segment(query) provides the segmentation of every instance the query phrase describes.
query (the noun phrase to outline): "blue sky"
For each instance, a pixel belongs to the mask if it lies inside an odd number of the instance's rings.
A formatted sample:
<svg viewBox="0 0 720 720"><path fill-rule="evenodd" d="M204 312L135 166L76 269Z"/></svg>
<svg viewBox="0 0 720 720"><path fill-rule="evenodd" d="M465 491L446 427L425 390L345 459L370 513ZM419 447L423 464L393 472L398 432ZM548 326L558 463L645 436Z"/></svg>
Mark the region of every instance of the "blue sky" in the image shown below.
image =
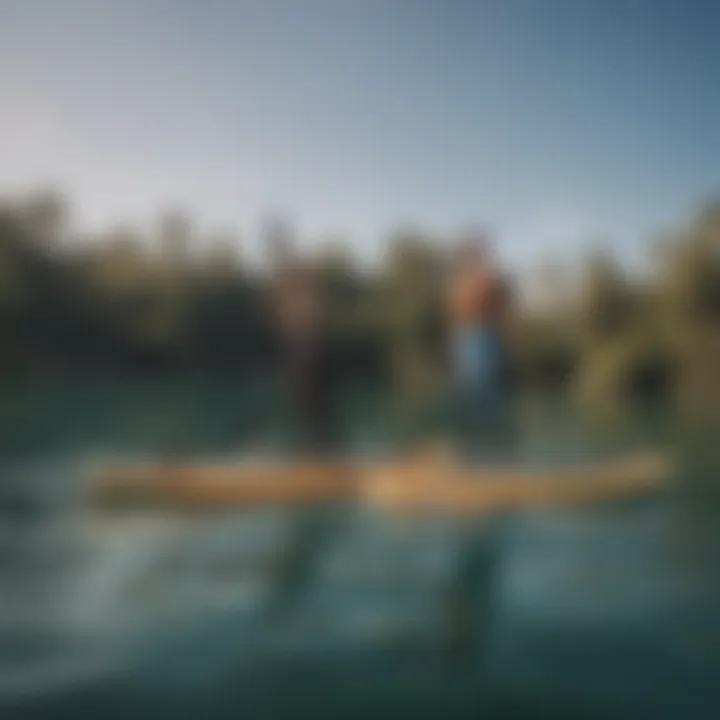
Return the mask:
<svg viewBox="0 0 720 720"><path fill-rule="evenodd" d="M205 230L235 228L248 251L261 220L268 212L285 212L308 240L340 233L349 237L360 255L374 257L389 229L407 221L447 235L471 223L491 226L503 256L518 265L577 256L595 239L608 241L625 262L638 262L648 235L680 222L695 205L720 189L720 41L720 3L708 0L123 0L0 0L0 191L15 191L41 184L62 187L74 201L79 224L91 228L118 222L148 223L164 205L188 206Z"/></svg>

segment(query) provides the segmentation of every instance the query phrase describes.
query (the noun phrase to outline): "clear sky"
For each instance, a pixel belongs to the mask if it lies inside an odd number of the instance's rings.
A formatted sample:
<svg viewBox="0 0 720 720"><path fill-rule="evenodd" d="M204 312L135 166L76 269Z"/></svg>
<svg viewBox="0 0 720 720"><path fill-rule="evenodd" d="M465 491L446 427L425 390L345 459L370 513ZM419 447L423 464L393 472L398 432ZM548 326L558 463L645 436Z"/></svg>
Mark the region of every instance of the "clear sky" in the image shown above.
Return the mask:
<svg viewBox="0 0 720 720"><path fill-rule="evenodd" d="M713 0L0 0L0 191L14 191L40 184L62 187L75 203L79 223L90 228L123 221L146 223L168 204L186 205L207 229L230 227L249 239L268 211L286 212L306 238L345 233L360 253L371 257L390 228L409 221L445 234L474 222L494 228L503 256L519 264L580 252L593 237L610 241L623 260L636 262L646 235L681 221L691 208L720 189L720 3Z"/></svg>

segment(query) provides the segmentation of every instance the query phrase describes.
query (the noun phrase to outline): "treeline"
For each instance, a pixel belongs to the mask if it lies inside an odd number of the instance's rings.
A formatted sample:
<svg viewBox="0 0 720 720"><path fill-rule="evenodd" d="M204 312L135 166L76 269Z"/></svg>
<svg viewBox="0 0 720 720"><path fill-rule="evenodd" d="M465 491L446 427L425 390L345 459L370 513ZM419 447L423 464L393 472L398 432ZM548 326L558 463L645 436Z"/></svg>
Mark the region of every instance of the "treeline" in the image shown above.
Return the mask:
<svg viewBox="0 0 720 720"><path fill-rule="evenodd" d="M133 228L114 228L90 238L79 237L72 227L66 202L51 193L2 202L0 213L0 371L5 380L28 374L101 373L179 374L202 373L247 375L268 372L279 353L267 302L268 270L243 263L242 244L227 235L199 239L182 213L168 213L153 232L143 233ZM530 303L514 312L508 331L514 346L517 385L546 389L572 388L580 398L593 402L615 402L637 397L668 397L676 392L699 403L720 403L720 205L711 205L700 211L689 225L653 244L648 275L641 280L627 275L611 257L595 255L566 287L549 273L554 302L544 305ZM389 238L381 267L365 272L354 262L348 245L335 242L314 253L313 261L327 291L338 356L349 378L391 384L399 396L409 399L425 397L441 388L444 363L441 295L448 258L445 244L420 232L407 229ZM270 258L281 231L269 229L262 242Z"/></svg>

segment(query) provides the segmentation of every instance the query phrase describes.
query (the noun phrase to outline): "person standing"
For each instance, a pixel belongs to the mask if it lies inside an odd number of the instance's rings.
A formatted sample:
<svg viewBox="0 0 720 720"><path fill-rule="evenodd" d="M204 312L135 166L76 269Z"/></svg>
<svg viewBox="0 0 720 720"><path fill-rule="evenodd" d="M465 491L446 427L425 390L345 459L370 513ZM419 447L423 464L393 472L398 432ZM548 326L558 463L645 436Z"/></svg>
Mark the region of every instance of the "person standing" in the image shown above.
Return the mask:
<svg viewBox="0 0 720 720"><path fill-rule="evenodd" d="M511 440L510 423L510 360L504 332L504 322L510 299L509 284L492 261L484 239L464 243L458 254L449 287L448 305L453 403L456 435L462 456L470 460L481 456L491 459L507 454Z"/></svg>
<svg viewBox="0 0 720 720"><path fill-rule="evenodd" d="M276 307L281 339L282 367L290 409L297 432L296 437L298 448L302 454L319 455L331 451L335 444L336 417L335 408L334 366L331 345L325 312L322 288L310 269L296 263L282 274L276 289Z"/></svg>

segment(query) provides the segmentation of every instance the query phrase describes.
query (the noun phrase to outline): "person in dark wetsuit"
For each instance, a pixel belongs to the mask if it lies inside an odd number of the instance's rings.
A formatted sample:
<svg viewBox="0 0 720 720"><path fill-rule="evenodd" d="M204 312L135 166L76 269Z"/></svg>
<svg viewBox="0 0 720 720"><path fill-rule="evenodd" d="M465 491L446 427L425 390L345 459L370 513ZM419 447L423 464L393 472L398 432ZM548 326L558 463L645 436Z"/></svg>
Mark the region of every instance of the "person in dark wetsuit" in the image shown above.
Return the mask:
<svg viewBox="0 0 720 720"><path fill-rule="evenodd" d="M310 270L295 264L281 275L276 292L276 307L280 330L282 350L282 367L290 408L297 431L298 448L301 453L314 455L328 453L334 448L336 437L334 370L331 341L323 306L322 289Z"/></svg>

